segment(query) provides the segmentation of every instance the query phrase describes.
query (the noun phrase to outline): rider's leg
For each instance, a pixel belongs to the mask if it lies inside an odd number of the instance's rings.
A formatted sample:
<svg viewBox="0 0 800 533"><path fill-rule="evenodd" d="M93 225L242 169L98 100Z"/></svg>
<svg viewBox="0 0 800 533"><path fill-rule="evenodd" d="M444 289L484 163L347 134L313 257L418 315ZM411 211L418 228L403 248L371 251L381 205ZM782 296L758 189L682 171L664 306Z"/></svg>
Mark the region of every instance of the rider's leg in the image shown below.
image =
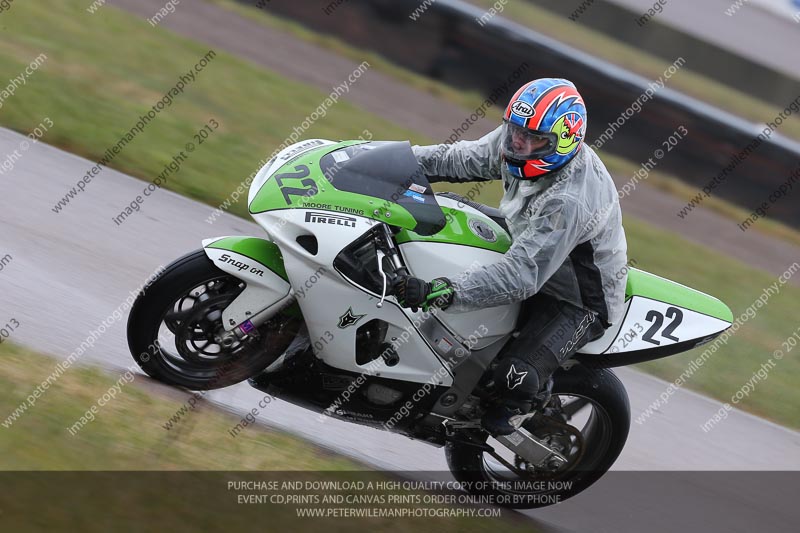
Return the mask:
<svg viewBox="0 0 800 533"><path fill-rule="evenodd" d="M601 336L605 330L600 320L594 312L576 306L568 302L540 293L526 301L523 308L524 318L519 335L508 344L501 353L494 374L495 386L501 397L500 404L488 410L482 420L483 425L491 434L508 434L516 430L508 421L511 416L528 412L537 393L544 388L552 375L564 361L573 355L585 344Z"/></svg>

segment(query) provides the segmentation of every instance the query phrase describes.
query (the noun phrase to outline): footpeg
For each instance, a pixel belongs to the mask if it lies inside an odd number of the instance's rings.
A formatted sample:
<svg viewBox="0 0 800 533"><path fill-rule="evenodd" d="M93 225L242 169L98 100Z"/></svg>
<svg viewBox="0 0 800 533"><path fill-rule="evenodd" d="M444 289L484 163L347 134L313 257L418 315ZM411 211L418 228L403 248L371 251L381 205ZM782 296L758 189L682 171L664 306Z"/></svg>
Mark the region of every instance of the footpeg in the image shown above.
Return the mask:
<svg viewBox="0 0 800 533"><path fill-rule="evenodd" d="M527 420L534 417L538 413L535 411L526 414L514 415L509 418L509 423L516 428L520 428Z"/></svg>
<svg viewBox="0 0 800 533"><path fill-rule="evenodd" d="M569 461L566 457L552 449L529 432L523 428L519 428L517 431L509 435L494 437L497 441L532 465L541 467L548 464L561 466Z"/></svg>

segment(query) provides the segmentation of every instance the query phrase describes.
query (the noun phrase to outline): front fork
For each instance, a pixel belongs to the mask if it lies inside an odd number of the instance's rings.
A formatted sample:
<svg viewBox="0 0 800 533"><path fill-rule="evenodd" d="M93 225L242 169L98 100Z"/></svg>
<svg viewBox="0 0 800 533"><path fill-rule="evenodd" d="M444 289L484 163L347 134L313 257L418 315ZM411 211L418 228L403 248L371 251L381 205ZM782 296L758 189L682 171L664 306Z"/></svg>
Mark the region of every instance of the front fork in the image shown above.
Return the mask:
<svg viewBox="0 0 800 533"><path fill-rule="evenodd" d="M238 324L232 323L234 327L230 330L226 330L215 335L215 341L225 348L229 348L239 341L250 335L257 334L257 329L264 324L280 313L290 308L296 302L293 291L288 297L264 310L256 314L252 319L248 319L243 322Z"/></svg>
<svg viewBox="0 0 800 533"><path fill-rule="evenodd" d="M230 347L253 332L277 314L293 304L296 300L287 276L280 251L275 243L261 238L243 236L229 237L203 240L204 251L216 268L233 276L245 283L247 287L222 311L222 322L224 330L215 335L215 340L223 347Z"/></svg>

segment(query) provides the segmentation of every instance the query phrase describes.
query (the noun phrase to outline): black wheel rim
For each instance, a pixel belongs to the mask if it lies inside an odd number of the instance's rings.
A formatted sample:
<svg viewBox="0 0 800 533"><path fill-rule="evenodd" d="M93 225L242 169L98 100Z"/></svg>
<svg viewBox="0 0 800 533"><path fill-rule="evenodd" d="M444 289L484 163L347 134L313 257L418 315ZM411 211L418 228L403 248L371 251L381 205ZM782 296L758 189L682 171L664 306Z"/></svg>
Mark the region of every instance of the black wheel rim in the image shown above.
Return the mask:
<svg viewBox="0 0 800 533"><path fill-rule="evenodd" d="M245 283L229 275L223 275L205 281L195 286L174 300L164 313L159 323L157 336L158 356L161 362L171 372L191 379L208 380L218 376L222 368L247 357L256 349L253 337L237 340L231 346L223 346L217 339L224 330L222 319L223 310L245 289Z"/></svg>
<svg viewBox="0 0 800 533"><path fill-rule="evenodd" d="M529 420L523 427L570 460L560 467L538 468L530 465L499 442L490 437L487 441L504 461L516 468L511 469L487 452L482 452L481 463L484 478L496 487L498 492L517 495L543 495L556 493L566 487L573 486L576 480L593 475L600 469L613 440L613 425L607 411L596 400L574 393L556 393L548 406L560 401L560 407L552 412L553 419L564 422L580 433L580 438L554 425L552 430L547 427L533 425ZM514 490L514 481L548 481L541 484L542 490Z"/></svg>

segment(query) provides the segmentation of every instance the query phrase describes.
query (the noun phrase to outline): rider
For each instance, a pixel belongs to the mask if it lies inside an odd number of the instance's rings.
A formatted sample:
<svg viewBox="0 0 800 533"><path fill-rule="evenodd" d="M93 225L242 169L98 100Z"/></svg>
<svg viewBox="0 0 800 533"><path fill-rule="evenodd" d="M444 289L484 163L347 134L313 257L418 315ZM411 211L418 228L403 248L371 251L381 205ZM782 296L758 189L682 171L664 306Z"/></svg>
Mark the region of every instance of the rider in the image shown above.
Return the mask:
<svg viewBox="0 0 800 533"><path fill-rule="evenodd" d="M517 429L508 421L514 415L528 413L557 368L587 343L601 336L606 328L621 319L626 282L627 247L617 192L609 173L595 152L584 144L587 119L586 105L573 83L564 79L545 78L531 81L517 91L506 108L502 125L478 140L428 146L413 146L414 154L431 182L443 181L458 182L502 179L505 192L499 205L514 241L502 260L462 273L454 281L438 277L431 282L405 276L396 283L395 291L401 304L407 307L434 307L460 312L524 301L517 328L519 332L500 353L492 378L501 400L486 411L481 425L493 435L508 435Z"/></svg>

